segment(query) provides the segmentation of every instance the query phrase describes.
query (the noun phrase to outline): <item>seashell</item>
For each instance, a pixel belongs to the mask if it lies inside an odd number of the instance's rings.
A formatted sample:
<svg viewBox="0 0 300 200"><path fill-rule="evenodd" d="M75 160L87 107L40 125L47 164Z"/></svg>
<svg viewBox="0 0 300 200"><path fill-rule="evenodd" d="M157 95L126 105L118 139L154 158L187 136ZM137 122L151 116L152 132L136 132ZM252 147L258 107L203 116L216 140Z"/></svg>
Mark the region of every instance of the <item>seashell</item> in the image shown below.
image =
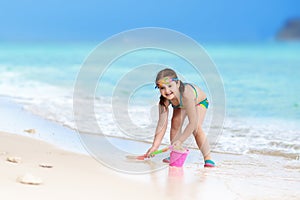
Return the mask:
<svg viewBox="0 0 300 200"><path fill-rule="evenodd" d="M38 165L41 167L44 168L53 168L53 165L44 163L42 163Z"/></svg>
<svg viewBox="0 0 300 200"><path fill-rule="evenodd" d="M36 132L36 130L34 129L28 129L23 131L31 134L35 134Z"/></svg>
<svg viewBox="0 0 300 200"><path fill-rule="evenodd" d="M20 163L22 159L20 158L22 157L18 157L10 156L9 158L8 156L6 160L13 163Z"/></svg>
<svg viewBox="0 0 300 200"><path fill-rule="evenodd" d="M17 178L17 181L23 184L34 185L39 185L43 183L42 179L38 177L36 177L31 174L28 173L23 176Z"/></svg>

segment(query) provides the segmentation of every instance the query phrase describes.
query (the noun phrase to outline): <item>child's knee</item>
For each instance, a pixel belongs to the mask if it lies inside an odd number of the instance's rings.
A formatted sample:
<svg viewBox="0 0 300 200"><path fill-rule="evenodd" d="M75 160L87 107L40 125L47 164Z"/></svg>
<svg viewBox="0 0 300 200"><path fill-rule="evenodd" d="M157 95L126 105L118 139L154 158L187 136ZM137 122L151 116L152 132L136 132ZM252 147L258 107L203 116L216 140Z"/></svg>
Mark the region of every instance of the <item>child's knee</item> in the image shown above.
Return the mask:
<svg viewBox="0 0 300 200"><path fill-rule="evenodd" d="M171 133L174 133L172 134L177 135L180 131L180 126L176 125L174 126L172 126L171 129Z"/></svg>
<svg viewBox="0 0 300 200"><path fill-rule="evenodd" d="M171 122L173 127L174 126L180 126L181 122L181 118L179 117L172 117Z"/></svg>
<svg viewBox="0 0 300 200"><path fill-rule="evenodd" d="M203 134L203 132L202 128L199 128L193 132L193 134L196 138L197 135L199 135Z"/></svg>

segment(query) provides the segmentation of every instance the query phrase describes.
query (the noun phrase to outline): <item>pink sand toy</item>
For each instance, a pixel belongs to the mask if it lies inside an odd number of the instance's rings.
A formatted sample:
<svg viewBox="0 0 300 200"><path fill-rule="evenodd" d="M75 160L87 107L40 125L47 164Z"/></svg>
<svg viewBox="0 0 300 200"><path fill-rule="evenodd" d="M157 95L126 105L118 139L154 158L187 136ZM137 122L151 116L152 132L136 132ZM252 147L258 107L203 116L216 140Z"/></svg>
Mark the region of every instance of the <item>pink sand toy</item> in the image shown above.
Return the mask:
<svg viewBox="0 0 300 200"><path fill-rule="evenodd" d="M171 147L170 160L169 166L182 167L184 163L189 152L189 150L187 149L181 148L180 150L174 149L176 148Z"/></svg>

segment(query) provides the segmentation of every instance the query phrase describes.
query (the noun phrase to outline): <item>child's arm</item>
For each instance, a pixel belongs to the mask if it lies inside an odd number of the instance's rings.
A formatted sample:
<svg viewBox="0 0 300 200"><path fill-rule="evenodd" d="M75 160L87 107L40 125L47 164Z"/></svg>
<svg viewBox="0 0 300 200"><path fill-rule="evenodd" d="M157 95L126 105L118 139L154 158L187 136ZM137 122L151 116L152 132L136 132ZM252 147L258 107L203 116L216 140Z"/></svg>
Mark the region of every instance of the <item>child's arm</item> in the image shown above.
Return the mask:
<svg viewBox="0 0 300 200"><path fill-rule="evenodd" d="M155 133L155 135L152 146L147 152L146 155L149 156L150 156L151 153L158 149L165 134L167 128L168 120L168 109L161 105L159 105L159 117Z"/></svg>

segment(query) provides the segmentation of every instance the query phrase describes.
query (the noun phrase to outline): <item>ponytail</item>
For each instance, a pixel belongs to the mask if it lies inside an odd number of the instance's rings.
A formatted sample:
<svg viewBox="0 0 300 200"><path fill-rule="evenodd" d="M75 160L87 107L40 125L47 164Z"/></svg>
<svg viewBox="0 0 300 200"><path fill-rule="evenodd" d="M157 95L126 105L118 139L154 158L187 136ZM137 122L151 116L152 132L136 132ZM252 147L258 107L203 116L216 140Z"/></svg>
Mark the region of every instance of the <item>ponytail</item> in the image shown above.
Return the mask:
<svg viewBox="0 0 300 200"><path fill-rule="evenodd" d="M160 97L159 104L160 105L164 107L166 109L167 109L167 105L165 104L166 98L161 95Z"/></svg>
<svg viewBox="0 0 300 200"><path fill-rule="evenodd" d="M179 79L180 84L179 89L181 95L182 95L185 89L184 83L180 80Z"/></svg>

